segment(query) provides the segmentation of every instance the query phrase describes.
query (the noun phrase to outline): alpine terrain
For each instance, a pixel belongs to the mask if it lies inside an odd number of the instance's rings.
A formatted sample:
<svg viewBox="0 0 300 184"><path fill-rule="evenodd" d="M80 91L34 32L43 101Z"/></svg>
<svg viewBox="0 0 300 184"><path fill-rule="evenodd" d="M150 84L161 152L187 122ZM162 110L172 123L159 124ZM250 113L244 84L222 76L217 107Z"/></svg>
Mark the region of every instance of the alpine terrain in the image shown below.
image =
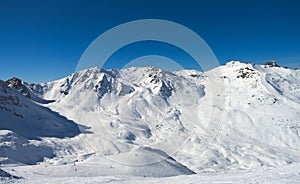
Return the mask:
<svg viewBox="0 0 300 184"><path fill-rule="evenodd" d="M170 72L154 67L135 67L118 70L106 70L98 68L91 68L74 73L62 79L48 83L30 84L15 78L0 82L0 181L6 183L20 182L25 183L75 183L123 182L155 183L159 182L174 183L188 182L192 183L207 182L257 183L261 182L296 183L300 181L300 71L271 65L258 65L233 61L206 72L191 70L185 70Z"/></svg>

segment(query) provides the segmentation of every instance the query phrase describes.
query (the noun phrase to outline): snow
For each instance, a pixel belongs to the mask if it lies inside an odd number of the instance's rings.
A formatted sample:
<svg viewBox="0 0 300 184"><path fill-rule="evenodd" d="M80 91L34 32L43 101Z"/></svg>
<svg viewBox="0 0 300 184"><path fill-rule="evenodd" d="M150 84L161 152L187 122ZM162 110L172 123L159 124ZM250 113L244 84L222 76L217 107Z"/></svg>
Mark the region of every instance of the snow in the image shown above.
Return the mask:
<svg viewBox="0 0 300 184"><path fill-rule="evenodd" d="M254 183L266 183L283 184L281 183L295 184L300 182L300 174L299 172L300 164L296 163L272 169L260 169L253 171L220 172L189 175L183 175L171 177L152 177L117 175L102 176L96 175L86 175L94 172L93 169L99 169L99 167L83 167L70 165L58 166L47 166L47 167L38 165L36 166L22 166L11 168L5 168L5 170L9 170L13 173L22 174L27 179L20 179L2 178L3 183L21 183L28 184L43 183L47 184L54 183L120 183L172 183L236 183L238 184L243 183L247 184ZM56 174L60 172L62 174Z"/></svg>
<svg viewBox="0 0 300 184"><path fill-rule="evenodd" d="M268 181L276 183L295 183L299 182L300 144L300 71L233 61L204 73L193 70L185 70L170 72L153 67L135 67L118 70L106 70L95 68L80 71L60 80L41 84L24 84L35 98L28 99L2 82L0 86L0 162L4 170L13 175L25 178L19 181L26 183L81 182L91 183L96 182L132 183L137 181L147 183L161 182L168 183L187 182L194 183L209 182L252 183Z"/></svg>

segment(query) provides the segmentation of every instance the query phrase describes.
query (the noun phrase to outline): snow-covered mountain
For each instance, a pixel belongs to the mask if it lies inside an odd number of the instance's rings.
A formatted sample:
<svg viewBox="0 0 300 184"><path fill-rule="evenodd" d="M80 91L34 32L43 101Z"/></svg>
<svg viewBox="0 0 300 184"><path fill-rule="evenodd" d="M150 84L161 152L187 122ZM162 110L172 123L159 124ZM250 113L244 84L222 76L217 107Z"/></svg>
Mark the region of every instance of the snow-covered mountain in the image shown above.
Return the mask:
<svg viewBox="0 0 300 184"><path fill-rule="evenodd" d="M47 146L46 144L39 140L45 137L51 137L60 138L73 137L81 133L77 124L53 111L31 100L27 94L21 93L14 88L16 87L11 85L11 80L6 82L0 81L0 118L1 116L0 125L0 155L1 159L0 163L10 163L33 164L39 161L43 161L45 157L52 158L55 156L51 147ZM21 89L26 89L25 87Z"/></svg>
<svg viewBox="0 0 300 184"><path fill-rule="evenodd" d="M23 153L23 144L41 144L50 150L50 155L44 155L46 159L41 163L58 165L76 162L83 168L93 163L100 163L97 170L84 170L90 175L111 175L168 176L176 175L231 170L251 169L275 167L300 161L300 71L276 67L257 65L232 61L224 65L204 73L192 70L169 72L153 67L130 68L118 70L106 70L95 68L80 71L60 80L39 84L28 84L15 79L0 83L0 95L1 139L6 140L7 144L0 144L0 150L13 149L8 144L14 144L15 151ZM1 153L2 163L6 163L17 158L8 152ZM36 163L43 160L37 159L30 163ZM31 152L42 147L38 145Z"/></svg>

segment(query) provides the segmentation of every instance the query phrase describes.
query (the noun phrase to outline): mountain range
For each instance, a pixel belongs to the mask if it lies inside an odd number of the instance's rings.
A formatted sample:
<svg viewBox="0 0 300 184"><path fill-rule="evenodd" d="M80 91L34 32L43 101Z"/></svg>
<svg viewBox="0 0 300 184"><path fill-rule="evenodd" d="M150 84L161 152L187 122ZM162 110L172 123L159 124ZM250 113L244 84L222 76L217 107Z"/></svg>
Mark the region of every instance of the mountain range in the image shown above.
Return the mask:
<svg viewBox="0 0 300 184"><path fill-rule="evenodd" d="M119 175L164 177L200 173L231 172L264 168L280 167L300 162L300 71L269 65L259 65L234 61L209 71L183 70L170 72L154 67L135 67L116 70L106 70L98 68L91 68L74 73L62 79L46 83L30 84L15 78L0 82L0 162L4 169L15 168L9 174L25 177L36 172L47 173L45 166L59 168L68 165L73 167L64 168L69 175L92 176L112 176ZM63 174L58 170L50 170L57 177ZM44 166L37 171L33 166Z"/></svg>

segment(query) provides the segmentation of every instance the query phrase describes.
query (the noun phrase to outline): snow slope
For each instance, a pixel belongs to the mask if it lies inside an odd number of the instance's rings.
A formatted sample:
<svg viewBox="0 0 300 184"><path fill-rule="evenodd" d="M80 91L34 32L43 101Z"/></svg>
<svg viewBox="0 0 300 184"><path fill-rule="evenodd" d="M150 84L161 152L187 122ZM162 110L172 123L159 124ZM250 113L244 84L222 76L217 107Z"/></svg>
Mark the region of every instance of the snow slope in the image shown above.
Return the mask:
<svg viewBox="0 0 300 184"><path fill-rule="evenodd" d="M80 171L85 172L91 171L91 167L81 167L65 165L66 166L48 166L50 167L39 166L29 167L29 166L14 168L15 170L10 172L21 174L27 179L14 179L2 178L2 181L6 183L21 183L36 184L43 183L47 184L58 183L107 183L117 183L121 184L128 183L146 183L144 184L153 183L172 183L176 184L187 183L227 183L238 184L243 183L247 184L258 183L264 183L281 184L285 183L290 184L296 184L300 182L300 174L299 172L300 164L298 163L271 169L261 169L254 171L221 172L192 175L181 175L181 176L157 178L153 177L122 176L118 175L104 176L87 176L86 172L83 176ZM58 171L64 172L64 176L54 176L51 174ZM6 168L6 170L10 170L13 168ZM76 168L78 172L74 172Z"/></svg>
<svg viewBox="0 0 300 184"><path fill-rule="evenodd" d="M5 85L4 82L0 81L0 114L1 118L0 129L4 129L11 130L28 138L33 139L46 136L49 137L69 137L74 136L80 133L78 125L62 116L56 113L25 97L13 89Z"/></svg>
<svg viewBox="0 0 300 184"><path fill-rule="evenodd" d="M60 139L73 137L81 133L79 129L78 125L48 108L44 107L21 94L13 88L10 87L2 81L0 81L0 159L0 164L35 164L38 162L43 161L45 157L51 158L55 157L54 148L48 145L42 139L46 137L56 139L54 138Z"/></svg>
<svg viewBox="0 0 300 184"><path fill-rule="evenodd" d="M92 177L114 175L154 176L158 177L197 173L232 172L280 167L300 161L300 71L274 67L257 65L233 61L205 73L192 70L184 70L173 72L169 72L153 67L130 68L119 70L106 70L95 68L80 71L60 80L41 84L23 84L35 96L48 102L46 103L23 98L21 102L31 103L29 107L38 107L38 111L57 112L68 119L67 125L71 125L70 120L76 123L81 130L81 134L57 136L53 138L49 135L38 135L34 137L45 137L39 141L52 149L55 156L49 156L40 164L55 168L64 168L63 164L76 163L77 171L69 164L70 178L79 173L78 170L82 170L81 176L88 176ZM63 177L59 170L52 175L56 177ZM17 175L27 177L21 171ZM17 168L27 170L26 166ZM32 114L31 110L25 114ZM34 173L32 169L27 173ZM52 124L50 119L47 124Z"/></svg>

